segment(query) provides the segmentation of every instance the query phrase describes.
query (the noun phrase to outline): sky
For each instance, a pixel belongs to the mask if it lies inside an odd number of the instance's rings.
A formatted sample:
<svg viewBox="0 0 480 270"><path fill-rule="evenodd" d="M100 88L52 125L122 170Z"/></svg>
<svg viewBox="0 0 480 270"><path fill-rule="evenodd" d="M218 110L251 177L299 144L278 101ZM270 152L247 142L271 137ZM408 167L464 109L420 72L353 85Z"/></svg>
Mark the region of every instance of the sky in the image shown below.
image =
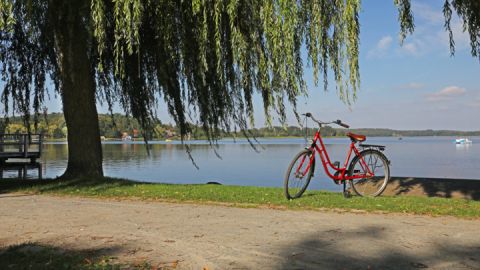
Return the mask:
<svg viewBox="0 0 480 270"><path fill-rule="evenodd" d="M411 1L415 20L415 33L407 37L401 47L399 37L399 24L397 20L397 11L392 1L363 0L360 16L361 29L360 64L361 85L356 102L350 107L340 102L332 82L332 88L325 94L322 84L315 88L310 72L306 72L306 79L310 87L308 99L303 99L298 111L309 111L323 120L341 119L353 127L388 128L395 129L435 129L480 130L480 59L471 57L468 34L462 32L462 25L456 14L452 24L456 46L455 57L450 57L448 34L443 28L444 20L442 12L443 0Z"/></svg>
<svg viewBox="0 0 480 270"><path fill-rule="evenodd" d="M462 25L455 13L452 23L456 45L455 57L450 56L448 34L443 28L444 20L442 12L443 0L411 1L415 20L415 33L407 37L401 47L399 37L399 24L397 20L397 11L392 0L363 0L360 15L361 32L360 43L360 65L361 85L357 95L357 100L350 106L340 101L335 89L335 83L331 79L329 90L325 92L322 84L315 86L313 82L312 69L305 67L305 77L309 90L309 97L298 97L298 112L311 112L315 117L324 121L339 119L355 128L425 129L480 130L480 60L471 56L468 36L462 30ZM265 122L261 97L257 94L254 98L256 127L263 127ZM60 101L53 98L45 103L50 112L62 111ZM173 122L166 112L166 108L161 103L158 109L160 118L164 123ZM298 125L289 108L288 125ZM99 105L99 113L105 113L106 109Z"/></svg>

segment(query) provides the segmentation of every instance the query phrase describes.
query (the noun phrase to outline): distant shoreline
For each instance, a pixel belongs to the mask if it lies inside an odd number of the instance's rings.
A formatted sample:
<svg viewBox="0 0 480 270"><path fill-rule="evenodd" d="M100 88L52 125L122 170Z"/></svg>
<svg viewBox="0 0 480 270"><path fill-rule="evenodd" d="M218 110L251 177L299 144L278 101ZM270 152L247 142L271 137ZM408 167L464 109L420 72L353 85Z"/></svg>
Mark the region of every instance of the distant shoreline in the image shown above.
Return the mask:
<svg viewBox="0 0 480 270"><path fill-rule="evenodd" d="M461 135L429 135L395 136L380 136L370 135L366 137L379 138L403 138L436 137L480 137L480 135L465 136ZM267 137L249 137L251 139L273 139L271 140L278 139L304 139L304 136L282 136L274 137L271 136ZM126 143L131 142L144 142L143 138L137 138L134 140L123 140L119 138L106 138L101 140L104 142L122 142ZM150 142L180 142L181 140L177 138L173 138L171 139L154 139L148 141ZM66 137L61 139L45 139L44 142L50 143L63 142L67 142ZM226 140L226 139L230 140L239 139L244 140L248 137L223 137L217 140L219 141ZM205 138L197 138L199 139L184 140L185 142L192 141L205 141L209 139ZM346 136L323 136L323 138L346 138Z"/></svg>
<svg viewBox="0 0 480 270"><path fill-rule="evenodd" d="M347 129L330 126L321 127L323 137L342 137L350 132L365 135L368 137L399 137L422 136L454 136L463 137L480 136L480 130L465 131L457 130L435 130L431 129L417 130L399 130L388 128L355 128ZM141 140L144 133L141 126L136 120L120 114L109 115L105 114L99 114L98 118L99 126L99 135L105 137L109 141L113 141L120 140L121 137L136 138ZM294 126L252 127L244 132L234 132L228 133L220 127L217 128L220 135L226 138L244 138L246 134L253 138L303 138L306 133L313 136L319 127L313 125L306 127ZM51 113L40 118L38 124L38 129L35 129L32 122L31 130L45 135L44 138L54 142L65 141L68 130L62 113ZM180 139L180 130L175 125L162 123L157 119L153 128L154 132L148 134L152 139L161 140L169 139L176 140ZM26 133L27 130L21 117L11 117L7 125L3 126L2 118L0 118L0 133L7 133L11 134L20 133ZM207 139L207 135L201 126L191 125L191 132L186 136L199 140Z"/></svg>

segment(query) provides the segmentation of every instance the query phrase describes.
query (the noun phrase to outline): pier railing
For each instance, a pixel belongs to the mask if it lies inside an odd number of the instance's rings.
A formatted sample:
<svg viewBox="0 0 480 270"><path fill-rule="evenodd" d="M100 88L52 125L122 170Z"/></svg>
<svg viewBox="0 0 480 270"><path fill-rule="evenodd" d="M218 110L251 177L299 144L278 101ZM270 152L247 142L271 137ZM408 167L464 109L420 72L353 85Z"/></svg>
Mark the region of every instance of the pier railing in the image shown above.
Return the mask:
<svg viewBox="0 0 480 270"><path fill-rule="evenodd" d="M11 158L18 159L29 159L33 163L36 159L41 157L42 150L43 136L42 134L0 134L0 163L4 163L7 159Z"/></svg>

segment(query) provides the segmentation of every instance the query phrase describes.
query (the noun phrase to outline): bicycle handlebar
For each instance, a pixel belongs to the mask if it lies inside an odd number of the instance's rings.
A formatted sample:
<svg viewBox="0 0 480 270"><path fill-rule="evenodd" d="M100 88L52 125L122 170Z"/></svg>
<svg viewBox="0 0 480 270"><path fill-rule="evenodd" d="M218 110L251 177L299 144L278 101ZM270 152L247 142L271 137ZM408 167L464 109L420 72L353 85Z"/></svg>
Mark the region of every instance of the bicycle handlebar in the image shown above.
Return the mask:
<svg viewBox="0 0 480 270"><path fill-rule="evenodd" d="M301 114L307 117L309 117L315 122L321 126L322 125L332 124L336 124L345 128L349 128L349 125L344 123L340 120L333 121L329 122L322 122L318 120L315 119L311 113L308 112L304 114Z"/></svg>
<svg viewBox="0 0 480 270"><path fill-rule="evenodd" d="M337 120L336 123L338 125L348 129L349 127L349 125L341 122L341 120Z"/></svg>

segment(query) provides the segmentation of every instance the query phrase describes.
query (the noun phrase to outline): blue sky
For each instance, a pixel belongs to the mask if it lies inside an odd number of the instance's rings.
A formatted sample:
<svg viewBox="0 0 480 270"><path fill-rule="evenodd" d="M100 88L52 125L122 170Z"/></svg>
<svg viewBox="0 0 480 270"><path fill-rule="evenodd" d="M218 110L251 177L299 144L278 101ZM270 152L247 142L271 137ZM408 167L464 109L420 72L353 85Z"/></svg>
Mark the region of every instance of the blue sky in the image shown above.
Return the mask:
<svg viewBox="0 0 480 270"><path fill-rule="evenodd" d="M329 92L323 92L323 85L313 86L312 69L306 68L305 78L309 86L309 98L299 97L298 112L312 112L318 119L327 120L340 119L354 127L388 128L397 129L439 129L480 130L480 61L471 56L468 37L462 30L462 26L456 15L453 21L453 27L456 44L456 53L454 57L450 57L447 34L443 29L442 0L416 1L412 2L416 28L415 33L407 38L401 47L398 36L399 28L397 12L392 0L364 0L360 14L361 32L360 63L361 85L356 102L350 107L340 101L331 80ZM263 107L260 97L256 96L254 101L255 105L255 122L257 127L264 126ZM59 100L51 100L46 103L50 112L62 110ZM172 122L161 104L159 112L162 122ZM290 112L287 124L296 125L296 121ZM99 112L106 112L105 108L99 107Z"/></svg>
<svg viewBox="0 0 480 270"><path fill-rule="evenodd" d="M360 14L361 32L360 63L361 85L357 101L350 107L340 102L333 86L326 94L323 90L323 86L314 87L310 72L306 71L306 80L311 85L309 99L301 99L300 111L310 111L319 118L327 120L340 118L353 127L368 127L402 129L441 129L480 130L480 61L471 56L468 36L462 30L461 23L456 16L452 24L456 45L456 55L450 58L448 36L443 27L444 20L442 13L443 0L419 1L412 2L416 28L414 34L408 37L401 46L398 38L399 28L396 9L392 1L384 1L364 0Z"/></svg>

